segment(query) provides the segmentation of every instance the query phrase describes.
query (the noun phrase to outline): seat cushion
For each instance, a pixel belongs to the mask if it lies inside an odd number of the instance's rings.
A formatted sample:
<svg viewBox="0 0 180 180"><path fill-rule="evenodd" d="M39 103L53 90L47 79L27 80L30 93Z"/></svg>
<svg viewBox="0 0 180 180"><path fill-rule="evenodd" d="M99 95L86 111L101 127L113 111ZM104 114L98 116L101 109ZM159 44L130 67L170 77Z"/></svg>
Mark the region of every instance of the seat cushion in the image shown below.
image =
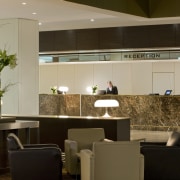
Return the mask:
<svg viewBox="0 0 180 180"><path fill-rule="evenodd" d="M180 146L180 132L173 132L170 136L167 142L166 146Z"/></svg>

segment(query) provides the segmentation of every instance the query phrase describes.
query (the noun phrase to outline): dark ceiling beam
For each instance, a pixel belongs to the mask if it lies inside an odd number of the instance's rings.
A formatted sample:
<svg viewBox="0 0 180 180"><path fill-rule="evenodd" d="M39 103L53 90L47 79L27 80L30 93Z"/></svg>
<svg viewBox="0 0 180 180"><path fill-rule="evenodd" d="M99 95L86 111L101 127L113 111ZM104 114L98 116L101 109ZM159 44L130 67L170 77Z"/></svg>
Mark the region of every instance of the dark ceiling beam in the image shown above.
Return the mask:
<svg viewBox="0 0 180 180"><path fill-rule="evenodd" d="M64 0L67 1L80 4L86 5L103 9L108 10L125 13L139 16L148 17L149 13L148 6L149 8L149 0Z"/></svg>
<svg viewBox="0 0 180 180"><path fill-rule="evenodd" d="M170 17L175 17L180 16L180 0L150 0L150 17L153 18Z"/></svg>
<svg viewBox="0 0 180 180"><path fill-rule="evenodd" d="M180 16L180 0L64 0L71 2L86 5L103 9L108 10L134 15L139 16L151 18L171 17L175 17Z"/></svg>

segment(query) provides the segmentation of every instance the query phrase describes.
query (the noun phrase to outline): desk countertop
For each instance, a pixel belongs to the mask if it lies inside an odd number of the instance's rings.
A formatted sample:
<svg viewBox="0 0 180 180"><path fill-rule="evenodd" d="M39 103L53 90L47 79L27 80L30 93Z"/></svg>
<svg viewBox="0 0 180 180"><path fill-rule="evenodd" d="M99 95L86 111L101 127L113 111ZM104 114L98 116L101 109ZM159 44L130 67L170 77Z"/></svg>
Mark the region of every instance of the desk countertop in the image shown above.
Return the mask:
<svg viewBox="0 0 180 180"><path fill-rule="evenodd" d="M127 120L125 119L130 120L130 118L128 117L109 117L105 118L107 117L97 116L99 117L93 116L74 116L58 115L60 116L54 115L23 115L7 114L9 115L4 115L4 117L9 116L16 117L16 119L22 119L26 120L27 118L27 120L34 119L38 119L36 120L41 119L75 119L73 120L78 119L80 120L81 118L82 120L86 119L89 120L87 119L94 120Z"/></svg>
<svg viewBox="0 0 180 180"><path fill-rule="evenodd" d="M0 130L5 130L16 129L31 128L38 128L39 126L39 121L29 121L17 120L14 122L0 123Z"/></svg>

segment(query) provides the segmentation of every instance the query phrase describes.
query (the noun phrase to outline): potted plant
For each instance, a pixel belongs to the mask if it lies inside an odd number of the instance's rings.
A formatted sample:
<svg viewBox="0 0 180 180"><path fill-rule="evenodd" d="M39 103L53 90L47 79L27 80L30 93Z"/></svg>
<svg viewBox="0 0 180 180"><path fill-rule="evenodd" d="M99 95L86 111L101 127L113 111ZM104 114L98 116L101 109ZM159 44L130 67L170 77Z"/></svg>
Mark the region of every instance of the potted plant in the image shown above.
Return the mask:
<svg viewBox="0 0 180 180"><path fill-rule="evenodd" d="M98 87L97 85L93 86L92 87L92 94L96 94Z"/></svg>
<svg viewBox="0 0 180 180"><path fill-rule="evenodd" d="M0 73L1 73L3 69L7 66L8 66L12 69L14 69L16 67L17 63L17 59L16 54L14 54L8 55L6 50L0 50ZM10 85L13 85L11 84L6 85L4 88L1 88L1 78L0 80L0 98L2 97L7 90Z"/></svg>
<svg viewBox="0 0 180 180"><path fill-rule="evenodd" d="M52 94L57 94L57 86L53 86L55 87L51 87Z"/></svg>

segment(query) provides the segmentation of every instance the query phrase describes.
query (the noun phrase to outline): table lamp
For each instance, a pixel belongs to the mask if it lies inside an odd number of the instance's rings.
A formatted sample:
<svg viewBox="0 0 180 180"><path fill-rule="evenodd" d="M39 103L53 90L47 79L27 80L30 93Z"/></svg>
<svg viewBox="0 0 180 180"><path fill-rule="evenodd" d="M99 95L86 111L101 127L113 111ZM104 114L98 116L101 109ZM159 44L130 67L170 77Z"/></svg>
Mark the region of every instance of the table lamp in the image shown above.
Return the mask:
<svg viewBox="0 0 180 180"><path fill-rule="evenodd" d="M95 107L105 107L106 108L105 115L104 113L103 117L111 117L108 113L108 107L118 107L119 106L119 102L117 100L111 99L105 99L103 100L96 100L94 104Z"/></svg>
<svg viewBox="0 0 180 180"><path fill-rule="evenodd" d="M67 88L69 87L61 86L60 86L58 90L61 92L63 93L61 94L66 94L69 89Z"/></svg>

